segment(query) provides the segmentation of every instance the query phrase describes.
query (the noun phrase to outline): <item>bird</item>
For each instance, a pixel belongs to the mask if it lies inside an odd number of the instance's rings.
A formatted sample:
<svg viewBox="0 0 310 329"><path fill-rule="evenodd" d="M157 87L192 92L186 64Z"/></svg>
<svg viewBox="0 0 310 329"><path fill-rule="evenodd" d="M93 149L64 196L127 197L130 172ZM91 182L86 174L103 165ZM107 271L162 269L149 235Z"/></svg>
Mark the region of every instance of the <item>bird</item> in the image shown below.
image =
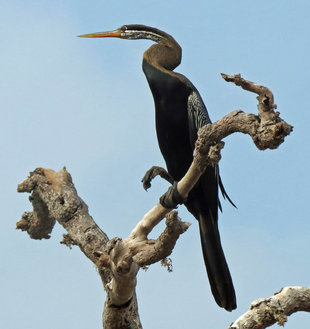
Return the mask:
<svg viewBox="0 0 310 329"><path fill-rule="evenodd" d="M160 150L166 163L168 172L176 183L184 176L193 161L193 152L198 131L202 126L211 123L206 107L198 91L188 78L173 70L181 63L182 51L180 46L172 36L165 32L153 27L137 24L123 26L115 30L106 32L99 32L81 35L79 37L94 38L112 37L131 40L146 39L155 42L144 52L143 57L142 67L154 99L156 128L158 142ZM218 211L221 207L218 194L219 186L223 195L234 205L227 195L219 175L218 165L209 165L204 172L184 203L188 210L198 221L203 255L212 293L217 304L228 311L232 311L237 307L235 292L232 280L222 247L218 226Z"/></svg>

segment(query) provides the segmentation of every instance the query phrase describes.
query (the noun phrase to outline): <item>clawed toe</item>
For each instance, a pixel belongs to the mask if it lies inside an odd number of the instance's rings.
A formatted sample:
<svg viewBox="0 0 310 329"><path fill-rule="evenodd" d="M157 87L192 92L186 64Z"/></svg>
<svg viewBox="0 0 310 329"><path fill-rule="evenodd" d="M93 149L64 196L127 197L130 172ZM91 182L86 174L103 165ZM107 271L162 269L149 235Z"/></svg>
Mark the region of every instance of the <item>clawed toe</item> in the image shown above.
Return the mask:
<svg viewBox="0 0 310 329"><path fill-rule="evenodd" d="M143 184L143 188L147 191L151 186L151 181L158 175L172 184L174 183L174 181L172 177L164 168L157 166L153 166L147 171L141 181Z"/></svg>

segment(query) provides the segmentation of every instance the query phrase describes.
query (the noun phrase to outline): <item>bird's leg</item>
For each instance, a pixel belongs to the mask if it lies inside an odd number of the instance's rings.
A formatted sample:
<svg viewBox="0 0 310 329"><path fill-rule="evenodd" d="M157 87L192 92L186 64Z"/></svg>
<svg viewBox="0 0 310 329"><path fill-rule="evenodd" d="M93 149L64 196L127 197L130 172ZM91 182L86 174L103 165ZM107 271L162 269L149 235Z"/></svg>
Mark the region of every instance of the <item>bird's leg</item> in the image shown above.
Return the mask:
<svg viewBox="0 0 310 329"><path fill-rule="evenodd" d="M158 166L153 166L147 171L141 181L143 184L144 189L146 190L151 187L151 181L158 175L163 178L167 181L172 184L175 182L171 175L163 168Z"/></svg>

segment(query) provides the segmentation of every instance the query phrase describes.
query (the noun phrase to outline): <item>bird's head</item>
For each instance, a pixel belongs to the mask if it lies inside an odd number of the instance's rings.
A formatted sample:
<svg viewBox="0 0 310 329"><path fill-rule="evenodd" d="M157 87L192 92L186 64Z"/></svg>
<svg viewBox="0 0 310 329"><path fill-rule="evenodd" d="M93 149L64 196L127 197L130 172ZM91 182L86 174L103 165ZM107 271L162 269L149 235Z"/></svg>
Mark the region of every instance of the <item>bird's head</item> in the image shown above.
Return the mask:
<svg viewBox="0 0 310 329"><path fill-rule="evenodd" d="M115 30L111 31L103 32L99 32L81 35L78 37L95 38L113 37L132 40L141 39L148 39L157 42L163 41L171 38L171 36L164 32L152 27L141 25L134 24L132 25L125 25Z"/></svg>

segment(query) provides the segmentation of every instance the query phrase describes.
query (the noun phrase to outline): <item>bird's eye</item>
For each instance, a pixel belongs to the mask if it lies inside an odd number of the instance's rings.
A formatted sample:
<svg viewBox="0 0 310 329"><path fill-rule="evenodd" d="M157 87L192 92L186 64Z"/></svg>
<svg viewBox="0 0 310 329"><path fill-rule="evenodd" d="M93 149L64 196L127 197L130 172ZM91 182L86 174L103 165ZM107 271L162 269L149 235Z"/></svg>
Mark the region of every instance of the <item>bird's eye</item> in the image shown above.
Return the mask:
<svg viewBox="0 0 310 329"><path fill-rule="evenodd" d="M122 26L121 30L124 31L126 31L128 29L127 26Z"/></svg>

